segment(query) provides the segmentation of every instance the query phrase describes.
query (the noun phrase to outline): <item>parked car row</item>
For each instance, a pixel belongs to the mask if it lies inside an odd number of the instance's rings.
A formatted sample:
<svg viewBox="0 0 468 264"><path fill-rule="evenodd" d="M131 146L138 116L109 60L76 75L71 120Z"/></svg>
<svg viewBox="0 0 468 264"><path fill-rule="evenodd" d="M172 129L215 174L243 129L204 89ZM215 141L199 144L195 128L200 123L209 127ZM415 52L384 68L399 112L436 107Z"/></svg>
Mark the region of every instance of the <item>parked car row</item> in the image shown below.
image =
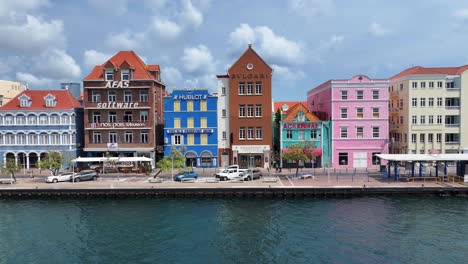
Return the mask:
<svg viewBox="0 0 468 264"><path fill-rule="evenodd" d="M94 170L84 170L77 173L69 172L64 172L57 175L48 176L46 180L47 183L68 182L77 182L89 180L95 180L99 177L98 173Z"/></svg>

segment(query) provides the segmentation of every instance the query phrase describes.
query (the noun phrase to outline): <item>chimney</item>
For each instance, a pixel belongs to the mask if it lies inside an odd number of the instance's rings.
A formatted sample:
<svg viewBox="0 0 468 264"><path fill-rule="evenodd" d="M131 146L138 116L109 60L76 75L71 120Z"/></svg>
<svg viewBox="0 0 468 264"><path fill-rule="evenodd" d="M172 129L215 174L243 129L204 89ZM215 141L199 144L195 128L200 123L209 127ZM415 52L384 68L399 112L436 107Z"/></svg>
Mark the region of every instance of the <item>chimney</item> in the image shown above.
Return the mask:
<svg viewBox="0 0 468 264"><path fill-rule="evenodd" d="M252 48L252 44L250 42L248 45L248 48Z"/></svg>

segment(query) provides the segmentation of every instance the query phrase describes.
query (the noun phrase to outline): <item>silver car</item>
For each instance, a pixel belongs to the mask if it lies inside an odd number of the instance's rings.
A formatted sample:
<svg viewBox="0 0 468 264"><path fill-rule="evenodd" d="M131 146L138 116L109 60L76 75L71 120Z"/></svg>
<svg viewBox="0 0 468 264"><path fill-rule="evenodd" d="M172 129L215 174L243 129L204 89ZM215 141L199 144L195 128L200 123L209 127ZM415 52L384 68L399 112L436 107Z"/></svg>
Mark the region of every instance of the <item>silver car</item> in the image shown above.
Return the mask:
<svg viewBox="0 0 468 264"><path fill-rule="evenodd" d="M71 177L70 181L78 182L88 180L97 180L98 176L99 177L98 173L94 170L83 170L73 176L75 177Z"/></svg>
<svg viewBox="0 0 468 264"><path fill-rule="evenodd" d="M58 175L56 175L48 176L46 180L47 183L53 183L69 181L71 180L72 176L75 173L71 172L63 172Z"/></svg>

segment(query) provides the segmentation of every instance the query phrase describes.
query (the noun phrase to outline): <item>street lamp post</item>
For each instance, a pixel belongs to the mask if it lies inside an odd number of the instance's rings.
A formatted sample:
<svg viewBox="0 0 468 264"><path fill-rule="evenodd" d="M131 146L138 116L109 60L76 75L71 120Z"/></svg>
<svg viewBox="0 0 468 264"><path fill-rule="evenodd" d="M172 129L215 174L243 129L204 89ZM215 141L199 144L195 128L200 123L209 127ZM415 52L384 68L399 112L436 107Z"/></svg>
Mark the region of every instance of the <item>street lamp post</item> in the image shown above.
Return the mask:
<svg viewBox="0 0 468 264"><path fill-rule="evenodd" d="M172 177L171 176L172 180L174 180L173 170L174 168L174 157L175 156L171 155L172 167L171 175Z"/></svg>

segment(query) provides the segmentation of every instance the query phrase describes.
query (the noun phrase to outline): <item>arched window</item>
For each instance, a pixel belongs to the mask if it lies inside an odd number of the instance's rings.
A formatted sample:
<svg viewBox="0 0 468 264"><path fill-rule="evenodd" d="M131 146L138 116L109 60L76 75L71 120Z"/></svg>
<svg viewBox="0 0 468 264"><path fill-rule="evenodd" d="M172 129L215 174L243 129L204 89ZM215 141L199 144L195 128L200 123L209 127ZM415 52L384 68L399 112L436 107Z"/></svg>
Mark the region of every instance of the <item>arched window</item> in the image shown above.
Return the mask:
<svg viewBox="0 0 468 264"><path fill-rule="evenodd" d="M39 124L43 125L47 125L48 123L48 119L47 115L43 114L42 113L39 117Z"/></svg>
<svg viewBox="0 0 468 264"><path fill-rule="evenodd" d="M33 125L37 124L37 116L35 115L28 115L28 124Z"/></svg>
<svg viewBox="0 0 468 264"><path fill-rule="evenodd" d="M70 119L69 115L65 114L64 113L61 117L61 124L65 124L66 125L70 124Z"/></svg>
<svg viewBox="0 0 468 264"><path fill-rule="evenodd" d="M28 141L29 145L37 145L38 143L38 139L37 134L33 133L29 133L31 134L28 134Z"/></svg>
<svg viewBox="0 0 468 264"><path fill-rule="evenodd" d="M18 133L17 136L17 144L20 145L25 145L26 143L26 135L23 133Z"/></svg>
<svg viewBox="0 0 468 264"><path fill-rule="evenodd" d="M59 145L60 143L60 135L57 133L52 133L51 136L51 144L54 145Z"/></svg>
<svg viewBox="0 0 468 264"><path fill-rule="evenodd" d="M44 145L49 145L49 135L45 133L41 133L39 136L39 144Z"/></svg>
<svg viewBox="0 0 468 264"><path fill-rule="evenodd" d="M60 117L56 114L54 114L50 116L50 124L60 124Z"/></svg>

